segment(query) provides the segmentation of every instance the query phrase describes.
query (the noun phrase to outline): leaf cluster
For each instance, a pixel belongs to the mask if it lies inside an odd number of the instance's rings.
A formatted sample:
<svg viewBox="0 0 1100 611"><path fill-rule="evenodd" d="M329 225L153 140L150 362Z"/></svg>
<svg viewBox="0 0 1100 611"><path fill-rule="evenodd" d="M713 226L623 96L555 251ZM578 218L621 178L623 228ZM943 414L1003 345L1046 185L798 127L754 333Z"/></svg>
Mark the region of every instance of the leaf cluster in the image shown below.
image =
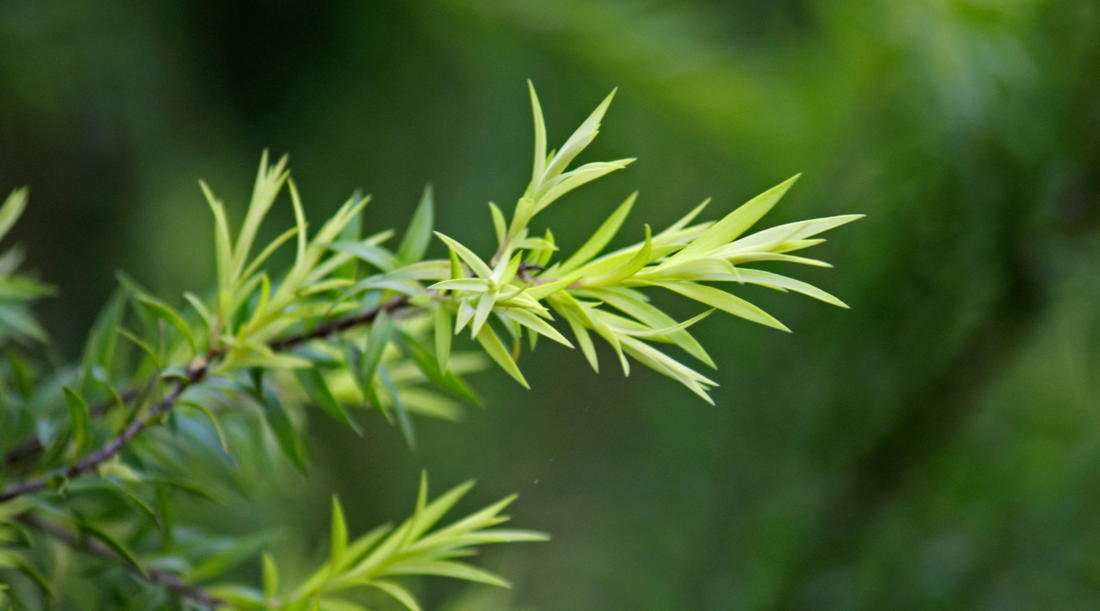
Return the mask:
<svg viewBox="0 0 1100 611"><path fill-rule="evenodd" d="M5 453L0 480L0 571L14 569L23 575L9 593L28 609L68 576L50 567L36 541L54 539L93 559L128 609L172 605L225 608L347 611L361 608L357 592L364 588L383 592L415 611L419 604L399 579L410 574L444 576L501 586L505 580L461 560L482 544L545 540L540 533L497 529L510 497L441 529L435 524L471 487L463 484L428 503L425 477L413 516L396 528L382 527L349 542L340 502L334 498L329 561L299 583L288 583L272 556L263 556L263 588L228 584L234 570L270 544L267 534L233 539L178 523L174 508L180 494L215 503L227 494L249 496L285 464L306 473L309 455L305 432L315 410L360 434L372 417L398 427L411 448L416 444L414 416L458 419L465 403L480 403L464 377L494 362L524 387L529 386L517 362L543 338L579 350L598 373L597 336L609 345L626 375L636 362L674 379L708 402L715 382L657 347L670 344L711 368L715 364L690 328L716 310L784 331L785 325L732 291L748 283L800 294L846 308L840 300L805 282L753 267L762 261L828 266L793 253L822 243L819 234L859 218L849 215L797 222L748 233L781 199L798 176L775 186L715 221L696 221L707 201L659 233L648 228L635 244L608 251L637 197L631 194L577 251L563 257L551 231L531 229L538 214L584 184L630 165L632 159L571 165L596 137L614 95L608 96L560 147L549 152L542 109L531 86L535 147L531 180L508 218L496 204L489 205L498 247L486 257L434 228L434 194L427 188L399 243L394 231L364 232L369 197L352 196L313 233L285 157L273 163L264 153L243 220L234 233L228 207L206 183L199 183L213 216L217 286L209 293L184 293L184 309L157 297L126 275L92 327L80 362L60 369L29 361L11 348L0 376L0 447ZM11 251L0 257L0 341L43 342L48 338L26 308L50 289L15 270L19 257ZM261 248L257 243L263 221L286 192L296 223ZM697 316L679 322L649 300L658 288L705 306ZM26 191L15 191L0 210L0 238L26 205ZM285 270L269 269L270 256L283 247L294 249L293 263ZM447 259L425 258L434 237L446 248ZM469 350L453 339L469 332Z"/></svg>

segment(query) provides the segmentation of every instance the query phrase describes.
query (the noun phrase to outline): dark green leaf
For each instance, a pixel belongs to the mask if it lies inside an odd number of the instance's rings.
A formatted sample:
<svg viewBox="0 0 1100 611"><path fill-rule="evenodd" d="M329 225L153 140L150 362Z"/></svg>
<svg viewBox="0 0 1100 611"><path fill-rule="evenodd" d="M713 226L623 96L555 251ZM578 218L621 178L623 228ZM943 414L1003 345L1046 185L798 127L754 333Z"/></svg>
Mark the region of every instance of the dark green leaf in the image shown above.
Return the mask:
<svg viewBox="0 0 1100 611"><path fill-rule="evenodd" d="M65 385L64 390L66 402L69 408L72 437L75 444L77 457L82 454L88 442L90 434L90 417L87 404L82 397L69 387Z"/></svg>
<svg viewBox="0 0 1100 611"><path fill-rule="evenodd" d="M335 419L349 427L357 434L362 436L362 429L350 416L332 394L322 374L316 368L304 368L293 370L300 384L315 404L320 407Z"/></svg>
<svg viewBox="0 0 1100 611"><path fill-rule="evenodd" d="M146 572L132 552L127 547L93 524L86 522L79 522L78 527L85 533L99 540L124 559L136 569L144 576L148 577Z"/></svg>
<svg viewBox="0 0 1100 611"><path fill-rule="evenodd" d="M429 350L408 333L397 327L398 345L406 355L410 357L421 371L434 383L447 390L480 405L481 401L457 375L450 371L444 373L440 370L438 360Z"/></svg>
<svg viewBox="0 0 1100 611"><path fill-rule="evenodd" d="M251 369L254 386L249 392L260 404L266 421L271 428L282 451L294 466L304 475L306 471L304 451L301 441L292 421L278 397L264 387L262 379L262 369Z"/></svg>
<svg viewBox="0 0 1100 611"><path fill-rule="evenodd" d="M398 422L410 450L416 450L416 443L415 432L411 420L407 411L402 404L397 388L384 367L379 367L378 372L379 377L382 381L391 397Z"/></svg>

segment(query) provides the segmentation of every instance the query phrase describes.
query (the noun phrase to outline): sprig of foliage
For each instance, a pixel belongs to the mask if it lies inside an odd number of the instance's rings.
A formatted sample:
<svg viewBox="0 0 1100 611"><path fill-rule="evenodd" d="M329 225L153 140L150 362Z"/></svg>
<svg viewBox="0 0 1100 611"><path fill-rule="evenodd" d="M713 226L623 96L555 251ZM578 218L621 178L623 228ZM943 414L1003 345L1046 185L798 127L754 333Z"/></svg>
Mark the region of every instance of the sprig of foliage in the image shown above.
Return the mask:
<svg viewBox="0 0 1100 611"><path fill-rule="evenodd" d="M498 543L546 541L549 537L541 533L493 528L509 519L499 513L515 499L513 495L442 528L431 530L438 522L473 486L473 482L463 483L428 504L427 476L423 475L415 511L411 517L395 529L383 524L349 543L342 508L337 497L333 499L329 560L295 589L280 594L279 570L274 559L265 555L263 566L264 583L262 592L251 588L227 585L210 588L209 593L241 609L277 609L289 611L316 609L363 610L362 606L345 598L349 589L373 588L393 597L411 611L421 611L412 593L391 578L409 575L436 575L510 588L507 581L489 572L455 559L471 555L477 546Z"/></svg>
<svg viewBox="0 0 1100 611"><path fill-rule="evenodd" d="M80 364L55 370L12 352L0 376L3 404L0 446L6 453L0 483L0 566L18 569L26 577L10 591L19 603L30 608L34 588L66 582L63 574L41 577L45 563L34 543L44 536L99 560L146 607L171 603L242 609L360 609L347 592L363 586L383 591L415 611L419 605L394 575L440 575L504 586L501 578L456 560L481 544L544 540L538 533L494 529L511 497L444 528L430 530L468 489L464 484L428 504L425 477L413 517L395 529L380 528L349 543L339 501L334 499L330 560L298 585L280 584L277 561L264 556L264 589L209 584L266 546L266 537L229 541L174 524L171 508L177 494L249 493L278 452L303 473L308 465L304 433L311 405L358 433L373 411L400 428L411 447L416 443L413 415L456 419L464 402L479 402L462 377L492 361L527 388L518 364L526 335L532 351L540 336L573 348L559 327L563 321L593 369L600 370L592 334L609 343L627 375L632 360L675 379L708 402L713 381L655 347L671 343L711 368L715 364L688 328L717 310L777 329L788 329L760 308L712 283L752 284L801 293L844 308L842 301L804 282L750 266L765 261L828 265L790 254L823 242L817 235L860 217L849 215L798 222L746 234L782 197L797 177L781 183L714 222L695 222L706 202L669 227L622 249L606 252L636 201L630 195L576 252L562 259L552 232L531 229L536 215L582 185L631 164L632 159L569 166L596 137L613 95L607 97L558 150L549 152L541 107L531 86L536 138L532 178L509 219L490 203L498 249L487 258L434 228L434 195L427 189L399 245L390 247L393 230L360 236L369 199L354 195L312 235L285 157L272 164L264 153L244 220L234 235L226 206L204 182L200 184L214 218L217 287L208 295L184 293L189 310L179 310L126 277L93 326ZM26 306L50 289L14 272L18 256L0 256L0 340L46 341ZM285 189L296 223L253 255L262 223ZM651 289L672 291L708 308L680 323L649 301ZM26 205L26 191L16 191L0 210L0 238ZM290 268L278 274L265 265L283 245L294 245L295 256ZM455 352L452 337L468 331L481 350ZM434 235L448 250L447 260L424 259Z"/></svg>

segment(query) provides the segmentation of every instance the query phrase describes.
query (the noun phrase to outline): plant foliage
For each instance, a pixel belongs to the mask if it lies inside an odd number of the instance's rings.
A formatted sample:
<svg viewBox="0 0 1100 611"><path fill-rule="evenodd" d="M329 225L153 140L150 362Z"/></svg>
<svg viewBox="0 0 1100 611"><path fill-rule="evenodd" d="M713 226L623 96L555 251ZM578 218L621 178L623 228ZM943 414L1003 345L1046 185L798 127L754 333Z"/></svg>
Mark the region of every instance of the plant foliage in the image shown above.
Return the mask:
<svg viewBox="0 0 1100 611"><path fill-rule="evenodd" d="M782 198L798 176L777 185L715 221L696 221L706 202L658 233L647 227L635 244L608 251L637 197L630 195L575 253L561 254L551 231L531 228L536 216L572 191L634 161L572 163L596 137L613 92L558 149L549 151L540 102L531 86L535 133L532 178L510 217L490 203L498 248L487 256L434 229L434 194L427 190L399 242L391 230L361 236L368 198L353 196L312 233L285 157L272 164L264 153L245 217L234 232L225 205L204 182L200 184L213 216L217 286L209 293L185 293L182 310L124 276L90 332L80 364L51 368L39 357L47 337L27 308L51 289L18 271L19 250L0 255L0 338L8 347L1 377L0 448L5 451L0 489L0 573L11 582L7 593L19 608L35 608L64 597L72 578L47 550L60 547L91 562L112 594L102 605L141 609L166 605L205 608L351 611L364 608L364 590L387 595L414 611L420 606L403 579L409 576L443 576L504 587L506 580L462 560L484 544L546 540L539 532L497 529L512 496L440 528L435 526L472 485L466 483L429 502L425 475L412 516L396 528L382 526L350 541L339 500L334 498L328 560L301 581L288 581L273 556L262 555L262 587L240 585L233 568L257 555L270 541L265 535L232 540L175 522L171 506L178 494L205 498L222 489L244 492L277 452L304 473L309 458L304 435L307 408L316 408L357 433L378 416L398 427L411 447L416 443L414 417L456 418L464 403L479 401L462 376L493 362L524 387L529 387L517 361L542 338L574 348L599 372L595 337L609 345L625 375L635 362L672 378L709 403L714 382L660 347L671 345L710 368L715 365L689 328L716 310L786 332L785 325L732 291L747 283L799 293L845 308L840 300L809 284L752 266L768 261L828 266L793 253L821 243L820 234L860 217L850 215L802 221L747 233ZM285 191L296 223L262 248L256 244L264 219ZM653 290L669 291L705 306L701 314L679 322L649 301ZM0 210L0 237L8 231L26 205L26 190L16 190ZM294 250L293 264L281 273L266 266L270 256L283 246ZM425 259L433 238L447 247L447 259ZM453 337L469 333L473 350L456 350Z"/></svg>

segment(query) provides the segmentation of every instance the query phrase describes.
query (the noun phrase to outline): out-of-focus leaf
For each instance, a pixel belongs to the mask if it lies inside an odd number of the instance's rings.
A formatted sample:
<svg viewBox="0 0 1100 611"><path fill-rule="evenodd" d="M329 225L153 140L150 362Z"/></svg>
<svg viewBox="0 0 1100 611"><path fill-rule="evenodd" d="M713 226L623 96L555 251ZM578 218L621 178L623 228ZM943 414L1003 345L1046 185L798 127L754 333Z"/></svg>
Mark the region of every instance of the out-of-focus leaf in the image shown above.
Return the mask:
<svg viewBox="0 0 1100 611"><path fill-rule="evenodd" d="M362 437L362 429L350 416L331 392L322 374L315 368L303 368L294 370L300 384L315 404L320 407L336 420L347 426Z"/></svg>
<svg viewBox="0 0 1100 611"><path fill-rule="evenodd" d="M90 418L87 404L82 397L69 387L65 385L64 389L65 399L69 410L71 430L77 456L82 455L89 440L90 434Z"/></svg>
<svg viewBox="0 0 1100 611"><path fill-rule="evenodd" d="M191 348L193 353L196 351L196 345L194 337L188 325L178 313L172 308L163 302L152 297L139 294L134 297L152 313L157 317L164 320L177 330L188 343Z"/></svg>
<svg viewBox="0 0 1100 611"><path fill-rule="evenodd" d="M207 416L214 428L222 448L224 452L229 453L229 447L225 435L219 422L214 413L205 406L197 402L177 400L176 405L183 407L188 407L199 410Z"/></svg>
<svg viewBox="0 0 1100 611"><path fill-rule="evenodd" d="M267 533L260 533L229 542L223 549L199 562L189 574L189 579L194 582L200 582L225 573L240 564L252 558L271 542L272 536Z"/></svg>
<svg viewBox="0 0 1100 611"><path fill-rule="evenodd" d="M382 247L354 241L340 241L331 243L320 244L320 246L333 250L350 254L369 263L384 272L391 272L398 268L400 264L397 258Z"/></svg>
<svg viewBox="0 0 1100 611"><path fill-rule="evenodd" d="M416 442L415 431L410 417L404 406L398 390L385 368L380 366L378 369L378 374L391 398L395 414L403 435L410 449L416 450Z"/></svg>
<svg viewBox="0 0 1100 611"><path fill-rule="evenodd" d="M78 523L78 527L83 531L99 540L124 559L144 576L148 577L147 573L134 554L126 546L104 531L93 524L83 521Z"/></svg>
<svg viewBox="0 0 1100 611"><path fill-rule="evenodd" d="M162 364L158 354L143 340L127 330L120 327L115 331L119 334L123 336L137 346L150 358L157 370L162 369Z"/></svg>
<svg viewBox="0 0 1100 611"><path fill-rule="evenodd" d="M12 367L12 372L16 388L21 397L25 400L29 399L34 393L34 382L29 368L21 356L12 350L8 350L7 355Z"/></svg>
<svg viewBox="0 0 1100 611"><path fill-rule="evenodd" d="M436 305L433 312L434 320L434 335L437 361L441 372L446 372L448 360L451 348L451 338L453 331L451 314L446 305L441 303Z"/></svg>
<svg viewBox="0 0 1100 611"><path fill-rule="evenodd" d="M0 239L2 239L10 230L25 209L27 202L28 189L24 187L12 191L6 199L4 203L0 208Z"/></svg>
<svg viewBox="0 0 1100 611"><path fill-rule="evenodd" d="M398 345L406 355L412 358L417 367L434 383L451 392L475 403L480 404L480 400L458 376L452 371L444 371L439 368L438 359L433 356L430 351L410 334L402 329L397 328Z"/></svg>
<svg viewBox="0 0 1100 611"><path fill-rule="evenodd" d="M420 607L413 596L403 587L395 583L384 580L372 580L366 584L382 590L397 600L410 611L421 611Z"/></svg>
<svg viewBox="0 0 1100 611"><path fill-rule="evenodd" d="M434 202L432 186L428 185L425 190L397 252L397 260L402 265L407 265L420 261L424 256L430 243L434 221Z"/></svg>
<svg viewBox="0 0 1100 611"><path fill-rule="evenodd" d="M253 388L249 391L261 406L264 416L284 454L301 473L305 474L306 469L304 452L299 435L279 398L272 393L267 391L263 384L262 369L252 369Z"/></svg>
<svg viewBox="0 0 1100 611"><path fill-rule="evenodd" d="M20 307L15 307L7 305L0 305L0 323L8 325L17 333L44 343L49 340L45 331L37 321L26 311Z"/></svg>
<svg viewBox="0 0 1100 611"><path fill-rule="evenodd" d="M340 567L344 557L347 547L347 528L343 510L338 498L334 494L332 504L330 556L330 563L334 571Z"/></svg>
<svg viewBox="0 0 1100 611"><path fill-rule="evenodd" d="M277 596L279 587L279 580L278 569L274 559L271 555L265 552L262 556L262 580L264 592L264 597L268 600L273 600Z"/></svg>

